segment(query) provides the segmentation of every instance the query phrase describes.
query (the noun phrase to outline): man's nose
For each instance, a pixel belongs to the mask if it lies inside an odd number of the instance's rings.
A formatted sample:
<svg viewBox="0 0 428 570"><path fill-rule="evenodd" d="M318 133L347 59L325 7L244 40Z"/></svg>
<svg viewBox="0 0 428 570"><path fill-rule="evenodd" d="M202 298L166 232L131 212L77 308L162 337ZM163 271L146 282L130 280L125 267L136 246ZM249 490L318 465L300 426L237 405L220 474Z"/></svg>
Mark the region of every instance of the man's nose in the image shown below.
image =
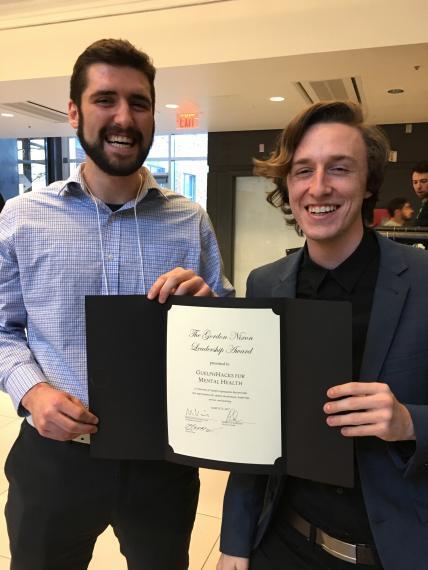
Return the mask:
<svg viewBox="0 0 428 570"><path fill-rule="evenodd" d="M118 103L116 110L114 119L116 124L123 127L127 127L133 124L133 119L131 110L129 104L125 101L123 101Z"/></svg>
<svg viewBox="0 0 428 570"><path fill-rule="evenodd" d="M318 169L314 171L314 172L310 182L310 193L315 196L320 196L330 192L331 188L328 183L326 175L324 169Z"/></svg>

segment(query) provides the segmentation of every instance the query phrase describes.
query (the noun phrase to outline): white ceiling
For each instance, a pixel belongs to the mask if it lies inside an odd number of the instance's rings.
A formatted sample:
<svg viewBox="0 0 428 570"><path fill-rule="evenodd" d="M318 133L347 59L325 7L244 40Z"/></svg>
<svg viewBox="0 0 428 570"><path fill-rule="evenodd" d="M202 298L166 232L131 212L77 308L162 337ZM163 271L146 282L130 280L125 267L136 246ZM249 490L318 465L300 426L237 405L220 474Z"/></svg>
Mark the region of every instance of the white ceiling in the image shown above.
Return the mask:
<svg viewBox="0 0 428 570"><path fill-rule="evenodd" d="M63 112L67 109L69 72L77 55L91 42L102 37L125 37L151 54L158 68L156 125L158 133L175 132L175 111L164 108L166 103L180 104L179 111L200 113L199 131L215 131L281 128L307 103L295 86L297 82L356 77L369 120L378 123L401 123L428 122L428 48L420 22L428 21L428 2L417 0L378 0L371 2L364 0L301 0L297 3L273 0L236 0L201 2L182 0L128 0L124 2L108 0L57 2L54 10L47 1L21 0L0 2L7 11L0 27L0 113L4 104L31 101ZM71 135L72 131L67 124L48 122L17 114L12 118L0 117L0 137L47 136ZM137 13L110 17L99 17L100 10L109 15L114 7L115 13L132 9ZM273 103L268 100L271 95L284 95L285 102ZM399 87L405 90L402 95L389 95L386 90ZM139 21L141 30L135 28Z"/></svg>

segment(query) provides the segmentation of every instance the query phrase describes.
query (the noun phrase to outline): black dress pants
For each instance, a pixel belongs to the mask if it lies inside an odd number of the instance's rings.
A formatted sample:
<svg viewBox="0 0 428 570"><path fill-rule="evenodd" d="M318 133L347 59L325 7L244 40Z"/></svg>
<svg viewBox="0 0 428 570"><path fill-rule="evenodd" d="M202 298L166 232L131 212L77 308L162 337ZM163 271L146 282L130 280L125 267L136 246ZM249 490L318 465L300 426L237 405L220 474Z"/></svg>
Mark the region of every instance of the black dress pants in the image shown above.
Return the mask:
<svg viewBox="0 0 428 570"><path fill-rule="evenodd" d="M9 482L9 492L5 511L12 558L11 570L87 570L97 537L111 524L118 539L122 554L126 557L129 570L186 570L188 566L188 549L196 511L199 491L199 480L197 470L187 467L161 461L121 461L92 459L89 454L89 446L82 443L54 441L41 436L25 421L6 461L5 472Z"/></svg>
<svg viewBox="0 0 428 570"><path fill-rule="evenodd" d="M326 552L318 545L309 541L291 526L276 525L274 520L272 525L268 529L259 546L252 554L250 562L250 570L382 570L381 564L373 565L354 564L337 558Z"/></svg>

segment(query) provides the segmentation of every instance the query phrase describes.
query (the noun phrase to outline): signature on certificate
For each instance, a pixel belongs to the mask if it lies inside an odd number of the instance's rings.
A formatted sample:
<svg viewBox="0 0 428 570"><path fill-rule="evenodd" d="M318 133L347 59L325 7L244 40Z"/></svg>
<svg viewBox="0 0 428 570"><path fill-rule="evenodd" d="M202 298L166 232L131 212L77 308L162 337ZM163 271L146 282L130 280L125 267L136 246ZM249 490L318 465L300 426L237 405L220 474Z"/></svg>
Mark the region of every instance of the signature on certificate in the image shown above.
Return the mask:
<svg viewBox="0 0 428 570"><path fill-rule="evenodd" d="M227 413L225 420L222 423L225 425L241 425L239 424L245 423L240 419L238 410L234 409L235 408L230 408Z"/></svg>
<svg viewBox="0 0 428 570"><path fill-rule="evenodd" d="M185 418L188 420L199 421L207 421L210 417L210 416L209 412L205 409L200 410L200 409L194 407L192 408L186 408Z"/></svg>
<svg viewBox="0 0 428 570"><path fill-rule="evenodd" d="M213 430L203 425L199 425L196 423L191 422L187 422L185 425L185 432L190 433L207 432L209 432L214 431Z"/></svg>

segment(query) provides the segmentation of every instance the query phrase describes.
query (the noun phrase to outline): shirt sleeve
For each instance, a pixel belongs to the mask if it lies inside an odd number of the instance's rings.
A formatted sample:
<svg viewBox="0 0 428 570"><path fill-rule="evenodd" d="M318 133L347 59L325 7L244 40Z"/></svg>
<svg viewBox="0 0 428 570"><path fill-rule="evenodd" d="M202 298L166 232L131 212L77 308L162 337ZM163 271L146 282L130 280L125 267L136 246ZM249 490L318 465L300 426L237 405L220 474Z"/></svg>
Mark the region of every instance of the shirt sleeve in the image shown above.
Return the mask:
<svg viewBox="0 0 428 570"><path fill-rule="evenodd" d="M215 233L208 215L202 211L201 223L200 227L201 241L200 268L200 274L215 293L219 296L234 296L235 290L224 274L223 265Z"/></svg>
<svg viewBox="0 0 428 570"><path fill-rule="evenodd" d="M428 405L409 404L405 403L412 417L416 439L409 441L405 441L389 442L388 448L394 462L398 468L402 471L405 478L428 472Z"/></svg>
<svg viewBox="0 0 428 570"><path fill-rule="evenodd" d="M261 513L268 477L263 475L256 475L231 473L227 485L224 498L220 545L220 551L226 555L249 558L253 547L257 524Z"/></svg>
<svg viewBox="0 0 428 570"><path fill-rule="evenodd" d="M15 249L15 231L13 217L13 207L7 203L0 217L0 389L9 394L17 411L22 398L28 390L38 383L46 381L41 370L28 347L26 334L27 314L21 290L19 264ZM22 415L23 410L18 411Z"/></svg>

